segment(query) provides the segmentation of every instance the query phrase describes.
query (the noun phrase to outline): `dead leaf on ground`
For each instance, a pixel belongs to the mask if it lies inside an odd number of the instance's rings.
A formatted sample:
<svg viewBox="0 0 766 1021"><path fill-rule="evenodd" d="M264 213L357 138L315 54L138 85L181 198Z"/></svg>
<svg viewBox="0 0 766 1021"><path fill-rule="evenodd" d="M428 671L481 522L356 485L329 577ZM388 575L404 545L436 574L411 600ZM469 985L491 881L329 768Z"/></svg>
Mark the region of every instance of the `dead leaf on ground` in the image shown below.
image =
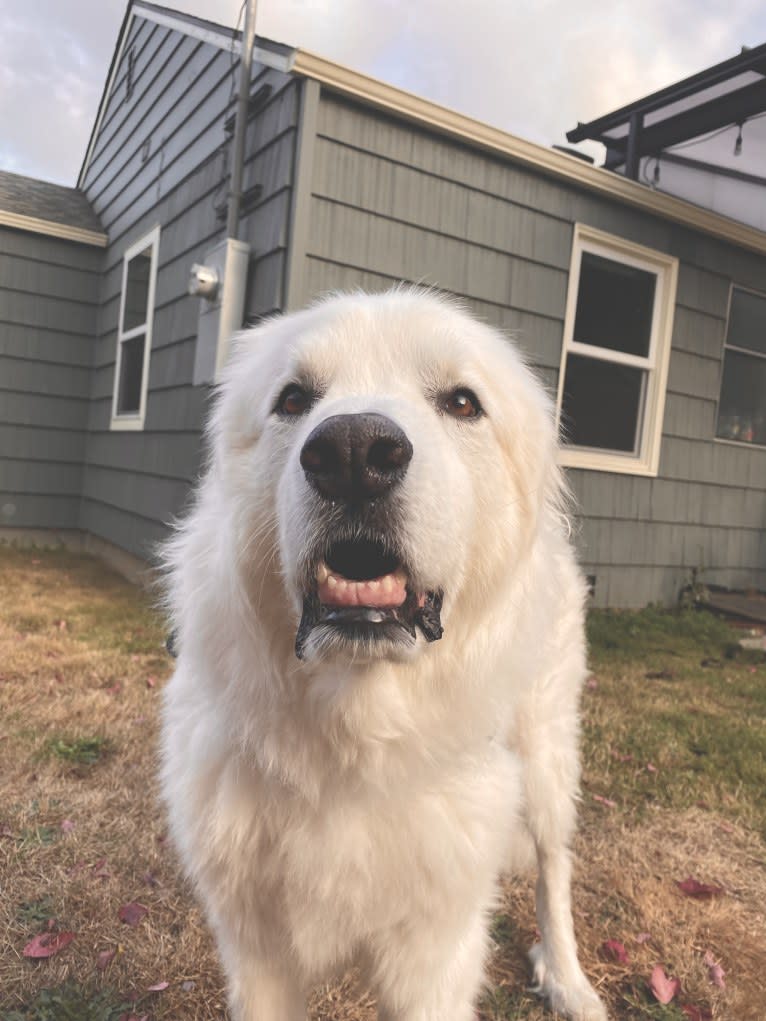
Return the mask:
<svg viewBox="0 0 766 1021"><path fill-rule="evenodd" d="M629 964L629 957L624 944L616 940L607 940L602 943L601 952L603 957L621 964Z"/></svg>
<svg viewBox="0 0 766 1021"><path fill-rule="evenodd" d="M34 937L24 948L22 952L23 956L34 959L50 958L70 944L75 937L74 932L57 932L47 931Z"/></svg>
<svg viewBox="0 0 766 1021"><path fill-rule="evenodd" d="M131 926L137 926L143 918L148 912L148 908L137 902L131 902L124 905L119 909L118 916L121 921Z"/></svg>
<svg viewBox="0 0 766 1021"><path fill-rule="evenodd" d="M707 900L721 895L725 892L722 887L711 884L702 883L690 876L682 881L676 881L676 885L683 894L694 899Z"/></svg>
<svg viewBox="0 0 766 1021"><path fill-rule="evenodd" d="M118 952L114 949L100 952L97 957L96 964L97 970L104 971L115 957Z"/></svg>
<svg viewBox="0 0 766 1021"><path fill-rule="evenodd" d="M708 969L709 978L712 984L721 989L726 989L726 984L724 980L725 972L720 964L716 961L714 956L709 949L704 956L704 962Z"/></svg>
<svg viewBox="0 0 766 1021"><path fill-rule="evenodd" d="M680 990L680 981L676 978L672 978L668 977L662 965L658 964L653 968L649 981L649 987L652 993L658 1001L663 1004L668 1004L677 995Z"/></svg>

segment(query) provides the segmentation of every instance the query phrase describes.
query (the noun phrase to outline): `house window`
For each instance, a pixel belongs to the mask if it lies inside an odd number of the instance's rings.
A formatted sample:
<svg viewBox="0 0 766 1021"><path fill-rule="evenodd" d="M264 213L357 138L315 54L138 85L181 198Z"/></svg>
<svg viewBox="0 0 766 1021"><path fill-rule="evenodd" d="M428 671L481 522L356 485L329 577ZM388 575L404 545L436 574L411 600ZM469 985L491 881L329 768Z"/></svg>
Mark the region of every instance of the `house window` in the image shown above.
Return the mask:
<svg viewBox="0 0 766 1021"><path fill-rule="evenodd" d="M562 463L567 466L614 472L653 475L657 473L676 288L677 260L668 256L581 225L576 225L572 253L557 406L562 442Z"/></svg>
<svg viewBox="0 0 766 1021"><path fill-rule="evenodd" d="M111 425L113 429L142 429L145 415L149 362L151 347L159 241L159 226L148 235L130 247L124 254Z"/></svg>
<svg viewBox="0 0 766 1021"><path fill-rule="evenodd" d="M717 429L717 437L738 442L766 446L766 296L732 286L722 374Z"/></svg>

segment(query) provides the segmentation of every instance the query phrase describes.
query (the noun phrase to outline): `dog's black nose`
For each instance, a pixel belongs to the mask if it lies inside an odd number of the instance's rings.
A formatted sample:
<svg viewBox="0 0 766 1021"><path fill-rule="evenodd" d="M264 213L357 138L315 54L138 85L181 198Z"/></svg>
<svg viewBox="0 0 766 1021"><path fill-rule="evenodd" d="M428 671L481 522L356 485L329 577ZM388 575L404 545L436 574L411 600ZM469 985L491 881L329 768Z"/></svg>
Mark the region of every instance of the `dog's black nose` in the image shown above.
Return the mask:
<svg viewBox="0 0 766 1021"><path fill-rule="evenodd" d="M362 413L331 416L318 425L309 436L301 451L300 461L309 483L324 497L355 502L370 501L382 496L404 477L413 454L412 445L401 428L388 417L375 413Z"/></svg>

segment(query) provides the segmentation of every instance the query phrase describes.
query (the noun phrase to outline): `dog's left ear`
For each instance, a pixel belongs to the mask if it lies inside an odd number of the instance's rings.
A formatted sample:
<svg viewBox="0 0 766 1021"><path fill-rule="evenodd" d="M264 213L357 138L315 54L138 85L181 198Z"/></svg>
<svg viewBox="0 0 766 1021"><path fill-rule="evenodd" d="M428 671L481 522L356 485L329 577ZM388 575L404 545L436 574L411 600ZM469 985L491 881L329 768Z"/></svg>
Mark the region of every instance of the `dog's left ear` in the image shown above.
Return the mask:
<svg viewBox="0 0 766 1021"><path fill-rule="evenodd" d="M531 538L546 513L551 512L560 518L565 501L566 484L558 462L558 443L556 434L554 405L540 381L515 350L508 351L513 363L513 384L508 400L503 407L504 421L498 435L521 509L521 519Z"/></svg>

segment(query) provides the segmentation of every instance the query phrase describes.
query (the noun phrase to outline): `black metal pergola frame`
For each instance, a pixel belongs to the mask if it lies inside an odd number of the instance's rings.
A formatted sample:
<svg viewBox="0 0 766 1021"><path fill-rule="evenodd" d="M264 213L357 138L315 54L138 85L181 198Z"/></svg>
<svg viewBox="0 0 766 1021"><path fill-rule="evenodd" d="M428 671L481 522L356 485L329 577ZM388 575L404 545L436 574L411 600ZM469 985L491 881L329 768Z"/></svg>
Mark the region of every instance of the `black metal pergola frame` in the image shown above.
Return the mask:
<svg viewBox="0 0 766 1021"><path fill-rule="evenodd" d="M642 99L587 123L578 122L577 127L566 134L569 142L593 140L603 143L607 148L606 168L612 169L624 163L626 176L637 181L641 157L658 156L664 149L729 125L741 124L749 118L766 111L766 43L756 47L742 50L740 54ZM735 77L748 71L761 75L762 79L734 89L716 98L701 102L649 126L643 125L646 115ZM618 139L605 134L623 125L627 126L627 132Z"/></svg>

